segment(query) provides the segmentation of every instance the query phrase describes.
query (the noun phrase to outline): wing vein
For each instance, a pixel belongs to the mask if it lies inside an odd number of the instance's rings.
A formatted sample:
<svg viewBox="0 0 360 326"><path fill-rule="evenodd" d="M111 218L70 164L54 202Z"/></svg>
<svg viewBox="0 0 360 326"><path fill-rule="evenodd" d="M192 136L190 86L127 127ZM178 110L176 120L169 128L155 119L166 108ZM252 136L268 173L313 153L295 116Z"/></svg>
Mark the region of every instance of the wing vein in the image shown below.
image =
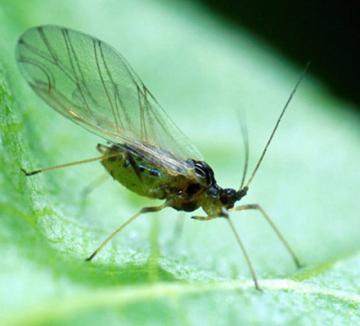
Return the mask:
<svg viewBox="0 0 360 326"><path fill-rule="evenodd" d="M95 60L97 68L97 72L104 90L105 94L110 106L112 113L113 118L115 122L116 128L116 129L119 133L119 123L118 123L114 108L113 104L110 97L108 90L105 84L105 82L101 69L97 52L96 47L96 43L97 43L94 39L93 44L94 48L94 52Z"/></svg>
<svg viewBox="0 0 360 326"><path fill-rule="evenodd" d="M26 79L35 92L52 107L69 119L90 131L113 143L133 148L134 155L139 155L146 160L166 169L169 174L187 174L190 166L189 159L202 159L196 149L175 125L123 56L107 44L86 34L62 27L48 25L32 28L25 32L19 40L17 47L17 60Z"/></svg>
<svg viewBox="0 0 360 326"><path fill-rule="evenodd" d="M89 116L93 116L93 115L87 100L82 88L81 81L78 76L76 70L76 68L73 61L72 56L73 54L75 57L75 52L72 51L70 47L71 42L68 34L68 30L64 29L62 29L63 38L65 45L68 57L72 71L76 81L75 85L79 92L87 111L88 111Z"/></svg>
<svg viewBox="0 0 360 326"><path fill-rule="evenodd" d="M98 45L100 52L101 57L107 74L112 84L115 97L114 104L115 106L113 115L115 120L117 119L122 126L123 129L123 127L122 120L119 112L119 108L116 100L116 96L119 96L117 86L116 88L116 83L115 83L109 68L108 67L104 54L101 43L102 42L98 41Z"/></svg>

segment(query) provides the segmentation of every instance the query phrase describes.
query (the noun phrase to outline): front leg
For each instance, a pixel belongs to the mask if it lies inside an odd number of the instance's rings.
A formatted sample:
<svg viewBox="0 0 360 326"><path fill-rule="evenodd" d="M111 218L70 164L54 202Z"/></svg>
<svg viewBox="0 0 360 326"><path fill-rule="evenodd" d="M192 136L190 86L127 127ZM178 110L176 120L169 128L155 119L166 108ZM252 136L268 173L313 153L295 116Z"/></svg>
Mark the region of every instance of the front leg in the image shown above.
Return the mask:
<svg viewBox="0 0 360 326"><path fill-rule="evenodd" d="M209 215L207 216L191 216L191 218L196 220L203 221L208 221L219 217L221 216L215 215L213 216Z"/></svg>
<svg viewBox="0 0 360 326"><path fill-rule="evenodd" d="M217 212L215 213L217 214L213 214L205 216L193 216L190 218L197 220L204 221L208 221L217 218L224 217L222 218L227 218L229 216L228 212L225 208L221 208L221 210Z"/></svg>
<svg viewBox="0 0 360 326"><path fill-rule="evenodd" d="M229 210L232 211L237 211L252 210L256 210L260 212L262 216L268 223L271 227L289 253L293 260L297 268L299 268L303 267L294 251L280 231L276 226L270 217L259 204L247 204L245 205L240 205Z"/></svg>
<svg viewBox="0 0 360 326"><path fill-rule="evenodd" d="M237 231L230 218L228 212L225 208L222 208L221 213L216 215L200 216L193 216L190 218L202 221L208 221L217 218L221 217L225 218L228 222L230 227L243 254L247 264L253 280L255 288L258 290L261 290L259 286L256 274L251 262L251 261Z"/></svg>
<svg viewBox="0 0 360 326"><path fill-rule="evenodd" d="M232 231L235 236L237 242L243 254L247 264L253 280L255 288L258 290L260 290L256 274L246 250L240 238L239 234L236 230L226 210L224 208L220 216L219 215L197 216L192 216L191 218L202 221L208 221L217 218L222 217L226 219L227 220Z"/></svg>

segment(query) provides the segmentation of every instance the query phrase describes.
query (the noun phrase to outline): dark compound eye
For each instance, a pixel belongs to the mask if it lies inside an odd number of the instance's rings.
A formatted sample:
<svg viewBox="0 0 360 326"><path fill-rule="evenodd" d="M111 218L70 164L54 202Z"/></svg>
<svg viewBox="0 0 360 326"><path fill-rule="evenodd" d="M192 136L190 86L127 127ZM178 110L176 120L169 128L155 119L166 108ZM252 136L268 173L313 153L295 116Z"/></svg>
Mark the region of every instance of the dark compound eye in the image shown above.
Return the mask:
<svg viewBox="0 0 360 326"><path fill-rule="evenodd" d="M221 194L220 197L221 202L225 205L230 205L232 206L237 199L237 194L235 190L230 188L226 188L228 189L223 189Z"/></svg>
<svg viewBox="0 0 360 326"><path fill-rule="evenodd" d="M227 197L228 195L230 197L235 195L236 191L233 189L225 189L225 193Z"/></svg>

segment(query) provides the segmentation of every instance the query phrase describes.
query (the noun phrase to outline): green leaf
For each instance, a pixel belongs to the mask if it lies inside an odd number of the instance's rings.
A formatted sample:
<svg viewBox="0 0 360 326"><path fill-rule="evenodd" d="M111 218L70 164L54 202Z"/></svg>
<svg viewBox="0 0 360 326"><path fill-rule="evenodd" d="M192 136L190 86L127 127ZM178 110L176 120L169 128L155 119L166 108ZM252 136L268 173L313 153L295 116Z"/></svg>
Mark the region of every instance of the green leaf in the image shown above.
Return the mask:
<svg viewBox="0 0 360 326"><path fill-rule="evenodd" d="M237 121L237 111L245 112L250 135L250 166L253 167L300 72L266 44L244 30L236 30L200 7L170 2L134 1L64 1L60 2L40 1L25 2L3 0L0 9L2 40L0 47L0 133L1 137L0 176L0 320L2 325L167 324L360 324L360 233L358 189L360 182L359 117L351 112L351 105L335 98L309 73L296 94L244 203L260 202L289 241L306 267L298 271L265 221L255 212L234 214L233 219L248 250L258 275L263 292L255 291L244 260L228 227L221 219L205 223L191 220L189 214L180 214L170 209L155 215L144 216L128 227L90 264L83 260L113 229L141 207L155 202L134 195L111 180L84 198L82 190L105 171L96 163L25 178L19 167L30 169L92 157L99 139L68 121L50 109L32 93L17 70L12 54L17 38L28 27L48 23L57 24L81 30L106 41L122 52L173 119L200 149L215 172L219 185L238 187L241 177L242 158L241 139Z"/></svg>

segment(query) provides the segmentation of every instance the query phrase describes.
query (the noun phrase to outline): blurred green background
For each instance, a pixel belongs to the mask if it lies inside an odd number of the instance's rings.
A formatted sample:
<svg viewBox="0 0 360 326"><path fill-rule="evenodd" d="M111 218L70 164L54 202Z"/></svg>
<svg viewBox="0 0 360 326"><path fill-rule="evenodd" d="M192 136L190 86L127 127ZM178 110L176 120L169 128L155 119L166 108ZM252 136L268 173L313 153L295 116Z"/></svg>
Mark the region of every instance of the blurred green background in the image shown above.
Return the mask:
<svg viewBox="0 0 360 326"><path fill-rule="evenodd" d="M168 210L153 216L144 216L113 241L91 264L82 261L109 232L140 207L155 202L136 196L110 180L83 201L81 191L104 171L97 163L50 173L25 179L19 170L20 165L30 169L91 157L96 153L95 146L100 140L49 109L28 87L16 67L14 49L18 36L30 26L50 23L77 29L104 40L123 54L176 123L193 141L213 168L220 185L236 187L240 183L242 162L241 138L236 112L246 112L251 146L250 165L254 165L289 94L301 71L276 50L244 28L235 27L202 6L183 2L149 1L12 1L0 0L0 130L1 134L0 179L0 320L3 325L166 324L255 324L355 324L360 322L359 306L360 302L360 228L358 190L360 182L359 119L353 112L350 104L337 99L309 73L298 91L244 203L260 202L288 239L306 267L297 271L279 242L260 216L253 212L235 215L234 220L250 254L264 290L261 294L254 290L246 266L228 226L222 220L203 223L189 219L190 215Z"/></svg>
<svg viewBox="0 0 360 326"><path fill-rule="evenodd" d="M266 40L276 47L278 51L299 65L308 60L312 60L312 74L324 82L333 93L357 104L353 109L359 112L360 96L360 86L358 80L360 72L359 58L360 54L360 22L357 14L360 9L360 2L346 2L335 0L323 1L319 0L295 2L284 0L267 1L263 0L244 0L240 1L234 0L221 1L215 0L197 0L212 10L215 15L222 16L233 24L243 26L249 29L255 34Z"/></svg>

